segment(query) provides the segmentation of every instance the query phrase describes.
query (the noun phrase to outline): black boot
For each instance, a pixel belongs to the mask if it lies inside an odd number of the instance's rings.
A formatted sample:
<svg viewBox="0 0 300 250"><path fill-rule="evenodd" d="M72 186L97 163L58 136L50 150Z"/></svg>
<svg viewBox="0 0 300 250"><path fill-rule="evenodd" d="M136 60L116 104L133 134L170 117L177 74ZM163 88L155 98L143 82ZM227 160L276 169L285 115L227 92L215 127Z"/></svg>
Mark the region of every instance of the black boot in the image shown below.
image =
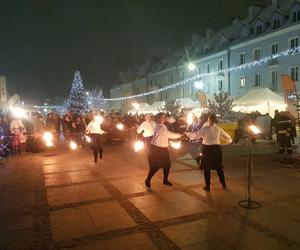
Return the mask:
<svg viewBox="0 0 300 250"><path fill-rule="evenodd" d="M203 190L207 192L210 192L210 187L209 186L205 186L204 188L203 186Z"/></svg>
<svg viewBox="0 0 300 250"><path fill-rule="evenodd" d="M165 181L164 179L163 184L169 186L173 186L173 185L170 181L166 180Z"/></svg>
<svg viewBox="0 0 300 250"><path fill-rule="evenodd" d="M147 178L145 181L145 186L150 189L151 187L151 180Z"/></svg>

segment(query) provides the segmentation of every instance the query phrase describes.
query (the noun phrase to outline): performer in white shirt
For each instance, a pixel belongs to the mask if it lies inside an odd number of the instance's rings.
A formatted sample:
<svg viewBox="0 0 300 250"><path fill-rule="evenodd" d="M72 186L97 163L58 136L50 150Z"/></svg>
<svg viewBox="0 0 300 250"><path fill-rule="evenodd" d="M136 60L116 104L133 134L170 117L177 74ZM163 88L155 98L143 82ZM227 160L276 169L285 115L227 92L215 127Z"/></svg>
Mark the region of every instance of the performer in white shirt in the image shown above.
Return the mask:
<svg viewBox="0 0 300 250"><path fill-rule="evenodd" d="M164 175L163 184L170 186L172 186L172 184L168 179L170 169L171 165L168 148L169 144L169 139L177 139L181 137L181 134L174 133L170 132L164 124L166 122L166 118L164 113L160 113L157 115L158 119L158 123L156 126L151 143L150 154L150 158L151 162L149 171L147 179L145 180L145 184L147 188L151 188L151 180L154 175L159 169L159 168L163 168Z"/></svg>
<svg viewBox="0 0 300 250"><path fill-rule="evenodd" d="M94 162L97 163L98 154L99 152L100 159L102 159L103 153L103 147L102 136L105 132L101 129L101 124L103 120L103 117L99 115L95 115L93 119L88 125L86 128L86 133L91 136L91 140L94 156Z"/></svg>
<svg viewBox="0 0 300 250"><path fill-rule="evenodd" d="M210 115L208 119L209 125L202 128L198 131L194 133L190 132L186 132L187 136L192 139L203 138L203 144L202 161L204 170L205 182L206 186L203 189L208 192L210 191L210 170L212 169L216 170L223 188L226 189L226 185L224 173L222 167L222 153L220 143L220 139L221 137L225 139L230 143L232 143L231 137L221 128L216 125L216 115Z"/></svg>
<svg viewBox="0 0 300 250"><path fill-rule="evenodd" d="M156 123L152 120L152 116L150 114L146 114L145 119L145 121L141 123L141 125L137 128L137 132L138 134L142 133L143 137L145 153L147 154L148 164L149 162L149 168L151 164L150 159L150 151L151 143L156 125Z"/></svg>

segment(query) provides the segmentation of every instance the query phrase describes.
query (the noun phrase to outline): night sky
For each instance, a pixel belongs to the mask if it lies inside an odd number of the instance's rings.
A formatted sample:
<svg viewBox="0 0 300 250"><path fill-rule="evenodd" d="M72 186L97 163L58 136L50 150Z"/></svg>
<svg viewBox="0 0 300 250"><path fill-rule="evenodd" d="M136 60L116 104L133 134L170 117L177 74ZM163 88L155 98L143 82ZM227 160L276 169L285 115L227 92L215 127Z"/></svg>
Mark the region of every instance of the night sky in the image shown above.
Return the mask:
<svg viewBox="0 0 300 250"><path fill-rule="evenodd" d="M247 15L247 7L250 3L263 4L269 4L271 0L213 0L209 1L193 0L177 1L161 0L40 0L0 0L0 74L7 76L8 90L10 95L17 93L26 101L37 103L47 97L62 96L68 96L74 71L79 69L81 71L85 87L90 88L97 86L103 88L107 97L110 88L118 82L119 71L126 71L128 67L145 63L150 56L161 54L170 48L177 48L191 41L191 35L196 32L204 34L207 27L218 29L230 23L232 17L243 17Z"/></svg>

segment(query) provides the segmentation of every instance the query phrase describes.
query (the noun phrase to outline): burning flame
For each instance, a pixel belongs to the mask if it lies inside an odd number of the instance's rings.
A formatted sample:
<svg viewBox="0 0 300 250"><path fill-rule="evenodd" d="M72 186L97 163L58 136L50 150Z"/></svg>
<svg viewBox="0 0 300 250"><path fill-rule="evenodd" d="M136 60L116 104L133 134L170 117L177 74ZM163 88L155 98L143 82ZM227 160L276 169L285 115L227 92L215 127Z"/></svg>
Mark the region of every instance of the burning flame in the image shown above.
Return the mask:
<svg viewBox="0 0 300 250"><path fill-rule="evenodd" d="M254 125L250 125L249 128L253 134L257 134L256 135L261 133L260 129L256 126Z"/></svg>
<svg viewBox="0 0 300 250"><path fill-rule="evenodd" d="M73 141L70 142L70 147L72 150L76 150L77 148L77 144Z"/></svg>
<svg viewBox="0 0 300 250"><path fill-rule="evenodd" d="M47 147L51 147L54 146L53 141L53 137L52 133L48 132L45 132L43 135L43 140L44 140Z"/></svg>
<svg viewBox="0 0 300 250"><path fill-rule="evenodd" d="M188 125L191 125L193 122L193 113L189 112L191 113L188 113L187 117L187 121Z"/></svg>
<svg viewBox="0 0 300 250"><path fill-rule="evenodd" d="M119 123L115 126L117 126L117 129L122 130L124 129L124 125L121 123Z"/></svg>
<svg viewBox="0 0 300 250"><path fill-rule="evenodd" d="M137 141L136 143L135 141L134 148L135 152L137 152L144 148L144 143L141 141Z"/></svg>
<svg viewBox="0 0 300 250"><path fill-rule="evenodd" d="M177 141L177 142L170 141L170 146L175 149L180 149L181 147L181 141Z"/></svg>
<svg viewBox="0 0 300 250"><path fill-rule="evenodd" d="M85 136L86 141L89 143L91 143L91 138L89 136Z"/></svg>

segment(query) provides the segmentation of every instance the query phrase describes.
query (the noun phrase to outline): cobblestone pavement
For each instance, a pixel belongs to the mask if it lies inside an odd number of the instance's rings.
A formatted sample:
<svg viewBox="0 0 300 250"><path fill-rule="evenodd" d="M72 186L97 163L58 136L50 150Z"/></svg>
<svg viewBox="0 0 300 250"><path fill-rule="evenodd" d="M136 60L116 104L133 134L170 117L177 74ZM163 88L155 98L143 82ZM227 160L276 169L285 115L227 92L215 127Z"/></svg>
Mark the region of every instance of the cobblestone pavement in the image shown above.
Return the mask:
<svg viewBox="0 0 300 250"><path fill-rule="evenodd" d="M41 153L18 156L4 161L0 168L0 249L155 249L273 249L300 249L300 166L296 163L289 165L275 154L276 146L260 144L253 147L253 157L255 170L254 175L253 199L260 202L262 207L255 210L248 210L238 206L238 202L245 198L247 147L241 145L224 148L224 164L228 187L227 191L223 191L213 172L211 192L206 194L202 189L203 183L203 174L197 167L186 147L180 151L172 152L173 163L170 179L175 185L171 187L162 185L162 172L157 173L152 182L153 190L148 192L143 185L148 166L143 152L134 153L129 144L124 145L106 146L103 160L95 165L92 161L92 153L86 149L71 152L66 150L54 150Z"/></svg>

